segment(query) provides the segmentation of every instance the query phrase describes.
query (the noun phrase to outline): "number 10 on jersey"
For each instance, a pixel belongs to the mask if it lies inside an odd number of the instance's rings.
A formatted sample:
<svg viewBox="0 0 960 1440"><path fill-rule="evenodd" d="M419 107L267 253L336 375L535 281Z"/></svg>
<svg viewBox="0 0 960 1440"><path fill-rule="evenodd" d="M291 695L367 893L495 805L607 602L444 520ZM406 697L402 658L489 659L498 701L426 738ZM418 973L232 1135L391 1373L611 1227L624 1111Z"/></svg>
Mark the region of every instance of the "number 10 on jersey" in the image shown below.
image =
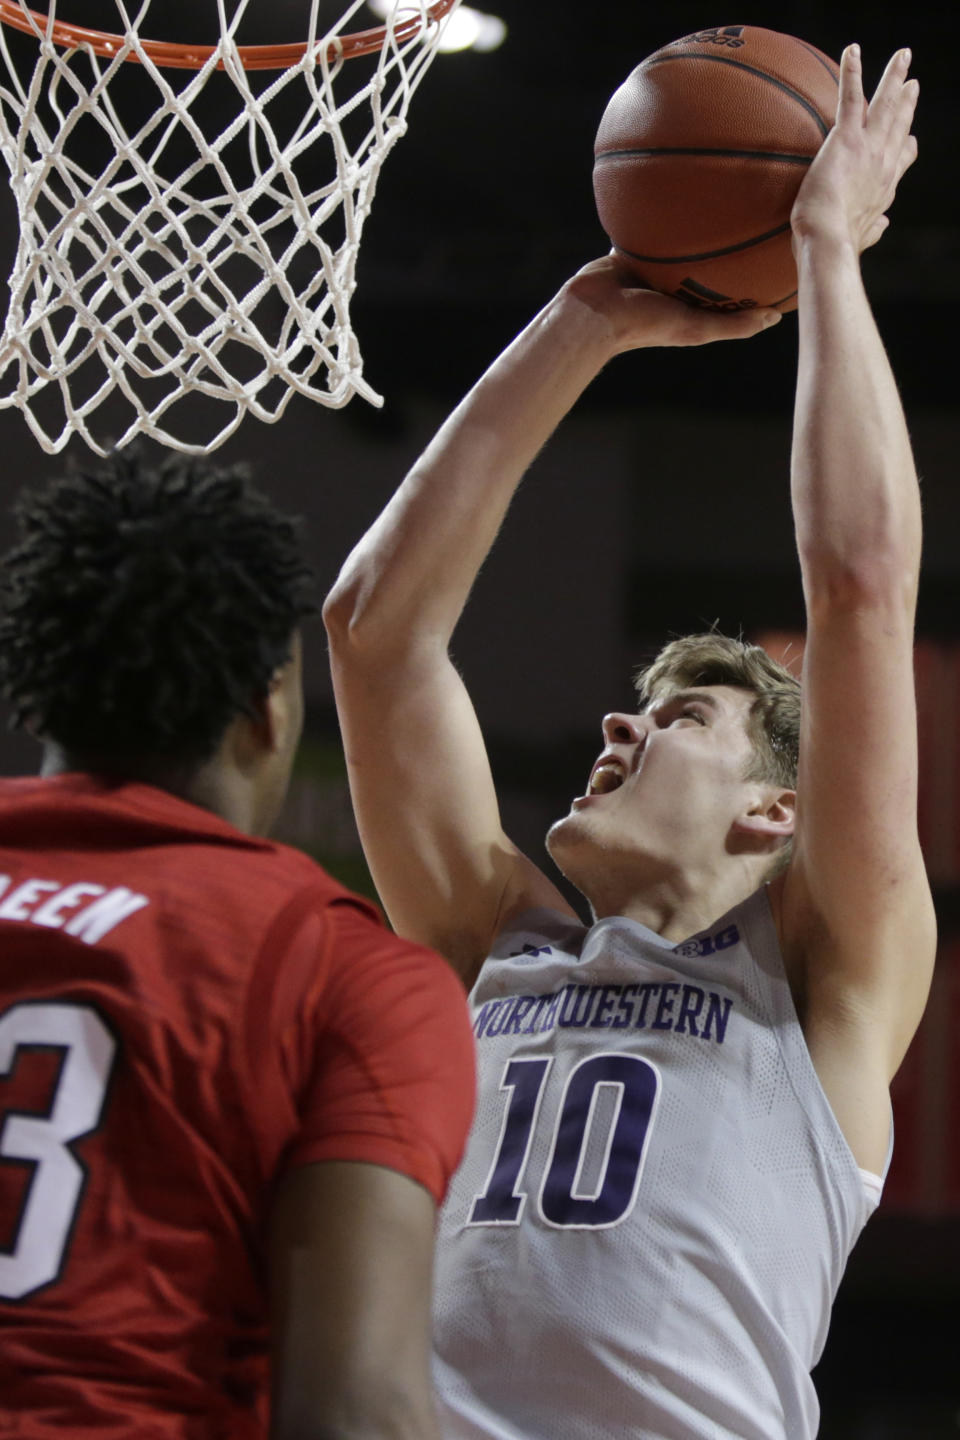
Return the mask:
<svg viewBox="0 0 960 1440"><path fill-rule="evenodd" d="M581 1060L568 1075L561 1097L538 1201L539 1215L549 1225L561 1228L603 1228L622 1223L635 1204L660 1090L660 1076L656 1066L636 1055L604 1052ZM533 1142L542 1124L541 1109L553 1060L548 1057L513 1058L505 1065L499 1088L508 1095L498 1141L484 1191L474 1199L468 1225L518 1225L528 1197L523 1185L524 1173ZM595 1152L599 1144L601 1157L589 1188L583 1181L588 1147ZM600 1098L606 1091L609 1101L605 1135L596 1134Z"/></svg>

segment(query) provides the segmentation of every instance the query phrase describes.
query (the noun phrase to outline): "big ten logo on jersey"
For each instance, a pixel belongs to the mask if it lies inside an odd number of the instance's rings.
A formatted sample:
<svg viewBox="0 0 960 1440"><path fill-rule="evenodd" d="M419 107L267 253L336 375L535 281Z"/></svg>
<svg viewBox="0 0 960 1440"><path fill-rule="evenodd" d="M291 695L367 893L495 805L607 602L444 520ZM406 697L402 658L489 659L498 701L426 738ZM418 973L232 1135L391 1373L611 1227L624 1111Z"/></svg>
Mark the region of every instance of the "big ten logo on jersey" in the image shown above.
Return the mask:
<svg viewBox="0 0 960 1440"><path fill-rule="evenodd" d="M745 44L743 37L744 26L740 25L722 27L713 27L685 37L676 44L711 44L719 47L735 49L740 48Z"/></svg>
<svg viewBox="0 0 960 1440"><path fill-rule="evenodd" d="M740 940L739 930L734 923L711 935L700 935L686 941L674 948L674 954L686 958L698 958L705 957L730 948Z"/></svg>

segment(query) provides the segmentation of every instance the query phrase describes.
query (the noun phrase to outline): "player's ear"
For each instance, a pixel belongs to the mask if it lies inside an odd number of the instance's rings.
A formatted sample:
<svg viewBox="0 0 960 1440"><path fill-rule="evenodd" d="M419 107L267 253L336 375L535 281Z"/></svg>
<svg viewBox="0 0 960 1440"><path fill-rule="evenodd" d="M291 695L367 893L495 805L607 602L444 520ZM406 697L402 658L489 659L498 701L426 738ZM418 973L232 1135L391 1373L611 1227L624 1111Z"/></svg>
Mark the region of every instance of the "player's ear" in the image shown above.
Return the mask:
<svg viewBox="0 0 960 1440"><path fill-rule="evenodd" d="M302 666L299 636L294 635L290 657L274 671L266 691L252 700L249 711L241 714L233 723L235 756L243 770L265 755L286 753L295 747L303 721Z"/></svg>
<svg viewBox="0 0 960 1440"><path fill-rule="evenodd" d="M239 770L245 774L255 768L265 755L274 749L276 726L269 695L265 694L254 698L248 709L237 715L231 723L225 738L230 756Z"/></svg>
<svg viewBox="0 0 960 1440"><path fill-rule="evenodd" d="M302 672L301 649L299 635L294 635L289 658L275 670L267 692L259 704L258 711L262 714L263 740L274 753L286 753L292 751L298 741L303 719Z"/></svg>
<svg viewBox="0 0 960 1440"><path fill-rule="evenodd" d="M288 713L280 669L272 677L267 691L253 698L248 708L235 717L229 732L230 747L234 760L241 772L247 773L258 766L266 756L277 752L282 748L287 731Z"/></svg>
<svg viewBox="0 0 960 1440"><path fill-rule="evenodd" d="M778 789L766 786L759 799L734 820L733 828L745 838L751 836L758 839L765 836L773 838L786 838L794 833L796 818L796 791L791 789Z"/></svg>
<svg viewBox="0 0 960 1440"><path fill-rule="evenodd" d="M249 717L258 743L262 748L276 753L285 749L293 720L288 679L285 673L287 666L282 666L272 675L268 691L254 702L254 715Z"/></svg>

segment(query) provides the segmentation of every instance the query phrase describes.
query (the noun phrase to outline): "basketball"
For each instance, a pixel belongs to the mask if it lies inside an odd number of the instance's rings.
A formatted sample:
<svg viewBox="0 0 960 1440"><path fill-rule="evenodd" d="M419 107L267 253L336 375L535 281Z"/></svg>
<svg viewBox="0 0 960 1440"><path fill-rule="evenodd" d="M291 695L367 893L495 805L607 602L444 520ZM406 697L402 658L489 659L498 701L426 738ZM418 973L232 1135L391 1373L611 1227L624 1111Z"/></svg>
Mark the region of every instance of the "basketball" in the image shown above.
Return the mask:
<svg viewBox="0 0 960 1440"><path fill-rule="evenodd" d="M790 36L762 28L737 25L700 31L664 46L641 63L611 97L600 124L595 143L594 190L599 218L612 244L646 286L707 308L728 309L773 306L785 311L796 308L796 269L791 247L790 210L811 161L835 120L840 67L814 46Z"/></svg>

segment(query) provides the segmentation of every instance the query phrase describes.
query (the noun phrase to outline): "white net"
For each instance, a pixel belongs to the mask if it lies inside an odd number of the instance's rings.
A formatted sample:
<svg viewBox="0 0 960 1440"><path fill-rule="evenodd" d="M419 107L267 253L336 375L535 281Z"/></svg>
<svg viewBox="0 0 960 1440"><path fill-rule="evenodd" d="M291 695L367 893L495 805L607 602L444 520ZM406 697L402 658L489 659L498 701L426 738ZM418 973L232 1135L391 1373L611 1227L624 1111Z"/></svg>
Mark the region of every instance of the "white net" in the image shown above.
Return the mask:
<svg viewBox="0 0 960 1440"><path fill-rule="evenodd" d="M304 59L279 73L245 70L234 36L249 0L239 0L230 16L219 0L220 40L198 71L159 69L140 41L151 0L129 10L116 0L122 47L106 59L85 44L66 51L53 43L54 4L47 18L35 17L32 36L17 36L0 24L0 46L7 73L0 90L0 140L19 214L20 236L0 354L0 407L19 406L43 450L56 454L76 432L99 455L141 434L188 453L207 453L226 441L247 413L269 423L279 419L294 393L337 408L357 393L376 405L382 401L363 378L359 346L350 319L359 243L383 159L405 129L409 100L436 51L440 29L427 0L405 0L401 16L390 17L383 49L366 59L344 61L339 36L363 27L364 0L349 4L334 27L324 30L318 18L319 0L310 0ZM397 28L412 15L421 17L409 36Z"/></svg>

